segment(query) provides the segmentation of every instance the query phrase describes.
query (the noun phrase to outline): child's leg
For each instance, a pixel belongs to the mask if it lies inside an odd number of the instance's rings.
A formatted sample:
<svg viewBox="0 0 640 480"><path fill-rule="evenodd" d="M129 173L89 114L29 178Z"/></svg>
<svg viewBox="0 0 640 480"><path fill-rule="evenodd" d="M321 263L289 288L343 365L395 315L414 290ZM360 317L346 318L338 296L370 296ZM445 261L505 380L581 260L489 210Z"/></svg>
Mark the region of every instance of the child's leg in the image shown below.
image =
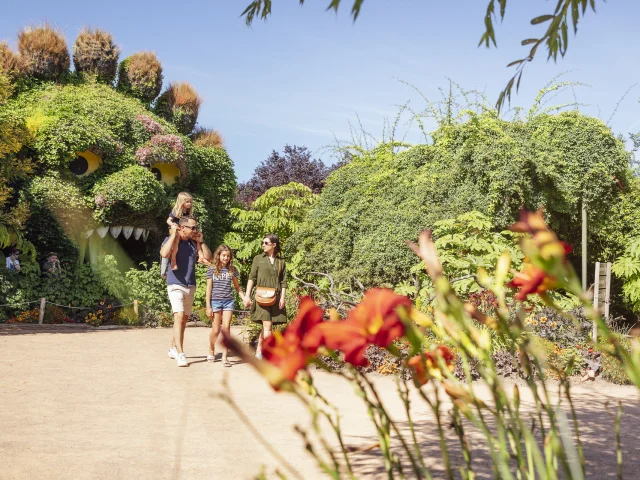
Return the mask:
<svg viewBox="0 0 640 480"><path fill-rule="evenodd" d="M176 270L178 269L177 260L177 254L179 246L179 240L177 236L175 237L174 243L172 247L171 256L171 266L172 270Z"/></svg>
<svg viewBox="0 0 640 480"><path fill-rule="evenodd" d="M202 263L209 264L211 263L205 259L203 251L202 246L201 244L198 244L198 263Z"/></svg>

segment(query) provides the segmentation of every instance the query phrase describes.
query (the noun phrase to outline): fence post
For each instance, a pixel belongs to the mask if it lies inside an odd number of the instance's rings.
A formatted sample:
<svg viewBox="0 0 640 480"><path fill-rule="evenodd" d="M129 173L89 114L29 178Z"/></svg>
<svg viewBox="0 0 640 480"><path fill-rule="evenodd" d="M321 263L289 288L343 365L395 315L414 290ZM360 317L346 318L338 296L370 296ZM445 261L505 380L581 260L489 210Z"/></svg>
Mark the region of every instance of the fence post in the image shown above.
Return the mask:
<svg viewBox="0 0 640 480"><path fill-rule="evenodd" d="M139 318L138 305L138 300L136 299L134 299L133 306L133 308L137 318Z"/></svg>
<svg viewBox="0 0 640 480"><path fill-rule="evenodd" d="M39 319L39 324L43 324L45 309L46 302L46 298L41 298L40 300Z"/></svg>

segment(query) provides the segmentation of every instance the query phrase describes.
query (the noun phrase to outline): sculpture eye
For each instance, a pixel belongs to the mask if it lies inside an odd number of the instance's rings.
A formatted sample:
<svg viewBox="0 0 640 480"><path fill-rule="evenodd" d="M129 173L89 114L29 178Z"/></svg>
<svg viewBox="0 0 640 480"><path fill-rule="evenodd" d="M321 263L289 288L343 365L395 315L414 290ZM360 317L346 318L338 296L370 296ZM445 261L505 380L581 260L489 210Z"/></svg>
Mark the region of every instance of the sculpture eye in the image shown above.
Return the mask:
<svg viewBox="0 0 640 480"><path fill-rule="evenodd" d="M69 163L69 170L75 175L79 177L84 177L96 171L101 166L102 162L101 157L88 150L86 151L78 152L76 157Z"/></svg>
<svg viewBox="0 0 640 480"><path fill-rule="evenodd" d="M167 185L172 185L179 179L180 175L180 171L176 165L168 163L155 163L150 170L155 176L157 180Z"/></svg>

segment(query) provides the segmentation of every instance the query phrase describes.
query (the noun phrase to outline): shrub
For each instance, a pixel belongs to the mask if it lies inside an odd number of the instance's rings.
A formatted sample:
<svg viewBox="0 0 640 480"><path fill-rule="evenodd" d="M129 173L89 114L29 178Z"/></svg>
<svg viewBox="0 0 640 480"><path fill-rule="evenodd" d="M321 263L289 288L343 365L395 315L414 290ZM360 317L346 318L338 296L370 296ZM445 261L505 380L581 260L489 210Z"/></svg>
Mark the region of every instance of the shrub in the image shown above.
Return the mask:
<svg viewBox="0 0 640 480"><path fill-rule="evenodd" d="M54 29L48 23L40 27L28 27L22 30L18 36L18 48L21 58L22 67L26 74L45 80L54 80L59 79L62 75L68 71L70 63L69 55L66 43L61 33Z"/></svg>
<svg viewBox="0 0 640 480"><path fill-rule="evenodd" d="M154 109L156 113L174 124L180 133L187 135L192 132L196 124L199 110L202 100L195 90L189 83L183 82L179 82L170 84L166 91L162 93L156 102Z"/></svg>
<svg viewBox="0 0 640 480"><path fill-rule="evenodd" d="M71 318L63 308L55 305L46 305L45 310L43 321L44 324L56 324L69 323L71 322Z"/></svg>
<svg viewBox="0 0 640 480"><path fill-rule="evenodd" d="M160 266L156 261L149 266L145 263L141 264L142 269L132 269L126 272L125 276L127 284L129 288L129 298L138 300L148 317L143 316L143 325L154 321L150 318L157 316L154 312L171 311L171 306L168 299L166 287L166 281L160 275Z"/></svg>
<svg viewBox="0 0 640 480"><path fill-rule="evenodd" d="M119 308L115 313L113 323L117 325L136 326L140 325L141 320L134 310L132 306L128 306Z"/></svg>
<svg viewBox="0 0 640 480"><path fill-rule="evenodd" d="M611 345L605 344L603 347L601 358L602 366L601 374L602 378L613 383L623 385L628 385L632 383L623 366L620 361L612 355L613 349ZM619 337L618 340L622 349L628 353L632 352L634 347L631 341L627 338L623 337Z"/></svg>
<svg viewBox="0 0 640 480"><path fill-rule="evenodd" d="M557 343L560 348L569 348L583 343L588 340L590 325L586 318L582 309L575 309L568 312L568 315L557 311L548 307L544 307L540 312L532 314L524 321L530 331L542 338ZM577 324L573 321L571 317L577 320Z"/></svg>
<svg viewBox="0 0 640 480"><path fill-rule="evenodd" d="M216 130L202 127L195 130L191 137L195 145L200 147L217 148L224 148L224 140L220 132Z"/></svg>
<svg viewBox="0 0 640 480"><path fill-rule="evenodd" d="M139 52L127 58L121 62L118 71L118 81L117 86L118 90L122 91L142 100L145 103L150 104L158 95L162 87L162 82L163 78L161 65L155 54L151 52Z"/></svg>
<svg viewBox="0 0 640 480"><path fill-rule="evenodd" d="M110 83L114 80L117 72L119 53L119 49L115 44L110 33L98 29L84 28L78 36L73 47L73 60L76 72L85 73L95 75L99 80Z"/></svg>

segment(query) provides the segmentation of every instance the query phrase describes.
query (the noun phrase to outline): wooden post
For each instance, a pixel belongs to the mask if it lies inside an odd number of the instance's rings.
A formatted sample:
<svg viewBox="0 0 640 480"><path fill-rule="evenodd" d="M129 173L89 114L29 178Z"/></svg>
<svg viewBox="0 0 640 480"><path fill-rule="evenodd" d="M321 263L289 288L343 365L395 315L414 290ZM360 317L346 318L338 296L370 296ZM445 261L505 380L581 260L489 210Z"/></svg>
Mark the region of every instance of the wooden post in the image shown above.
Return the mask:
<svg viewBox="0 0 640 480"><path fill-rule="evenodd" d="M611 269L612 265L609 261L606 264L606 281L605 290L604 313L604 318L606 322L609 316L610 298Z"/></svg>
<svg viewBox="0 0 640 480"><path fill-rule="evenodd" d="M582 230L581 234L582 246L582 290L585 291L587 290L587 212L583 199L582 204Z"/></svg>
<svg viewBox="0 0 640 480"><path fill-rule="evenodd" d="M39 324L43 324L45 309L46 302L46 298L41 298L40 302L39 317Z"/></svg>
<svg viewBox="0 0 640 480"><path fill-rule="evenodd" d="M133 308L137 319L138 318L139 318L138 304L138 300L136 298L133 303Z"/></svg>
<svg viewBox="0 0 640 480"><path fill-rule="evenodd" d="M594 294L593 302L593 306L596 314L599 314L598 304L599 298L599 280L600 266L600 262L596 262L595 265L594 288L593 294ZM592 340L597 343L597 325L596 321L593 321L592 332Z"/></svg>

